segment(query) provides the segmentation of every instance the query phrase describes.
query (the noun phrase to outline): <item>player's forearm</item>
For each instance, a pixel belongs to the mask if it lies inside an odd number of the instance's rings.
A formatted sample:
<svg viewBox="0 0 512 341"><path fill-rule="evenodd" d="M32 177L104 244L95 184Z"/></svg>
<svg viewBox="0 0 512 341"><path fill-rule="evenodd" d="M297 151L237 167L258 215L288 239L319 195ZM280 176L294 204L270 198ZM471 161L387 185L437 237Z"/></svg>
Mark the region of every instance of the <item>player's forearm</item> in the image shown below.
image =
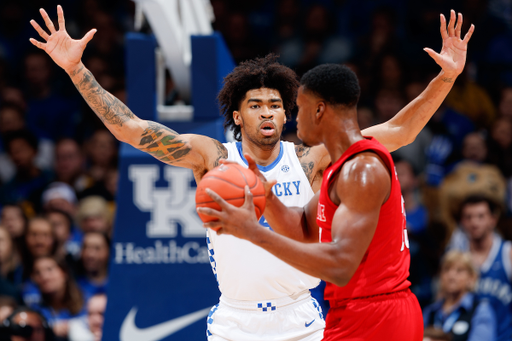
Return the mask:
<svg viewBox="0 0 512 341"><path fill-rule="evenodd" d="M318 242L318 236L309 231L304 209L303 207L286 207L273 193L267 199L264 215L267 222L274 231L282 235L298 241L309 242Z"/></svg>
<svg viewBox="0 0 512 341"><path fill-rule="evenodd" d="M348 273L347 269L351 268L349 265L349 259L345 257L339 251L339 246L335 243L311 243L307 244L290 239L259 227L249 239L252 243L263 248L280 259L299 270L307 274L341 286L346 285L353 274Z"/></svg>
<svg viewBox="0 0 512 341"><path fill-rule="evenodd" d="M391 119L384 123L367 129L363 131L363 135L373 136L391 152L401 147L412 143L441 105L452 88L457 75L453 75L445 74L443 70L432 80L424 91Z"/></svg>
<svg viewBox="0 0 512 341"><path fill-rule="evenodd" d="M130 143L130 139L136 136L140 136L143 130L140 124L141 120L136 116L132 112L125 104L101 87L89 70L81 63L71 70L66 70L75 86L90 107L102 121L105 125L113 134L119 140Z"/></svg>

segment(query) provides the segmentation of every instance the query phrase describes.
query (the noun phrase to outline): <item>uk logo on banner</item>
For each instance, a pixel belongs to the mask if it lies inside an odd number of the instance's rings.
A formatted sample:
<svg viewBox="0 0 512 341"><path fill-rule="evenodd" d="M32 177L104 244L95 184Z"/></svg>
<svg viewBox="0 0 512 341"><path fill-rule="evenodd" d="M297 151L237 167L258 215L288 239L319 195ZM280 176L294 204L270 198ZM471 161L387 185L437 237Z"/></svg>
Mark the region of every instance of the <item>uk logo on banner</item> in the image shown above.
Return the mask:
<svg viewBox="0 0 512 341"><path fill-rule="evenodd" d="M110 268L110 277L104 335L105 340L137 341L182 340L205 340L206 319L212 306L216 304L220 295L211 266L206 241L206 232L195 210L195 184L192 170L165 165L148 155L123 144L127 156L121 159L117 209Z"/></svg>

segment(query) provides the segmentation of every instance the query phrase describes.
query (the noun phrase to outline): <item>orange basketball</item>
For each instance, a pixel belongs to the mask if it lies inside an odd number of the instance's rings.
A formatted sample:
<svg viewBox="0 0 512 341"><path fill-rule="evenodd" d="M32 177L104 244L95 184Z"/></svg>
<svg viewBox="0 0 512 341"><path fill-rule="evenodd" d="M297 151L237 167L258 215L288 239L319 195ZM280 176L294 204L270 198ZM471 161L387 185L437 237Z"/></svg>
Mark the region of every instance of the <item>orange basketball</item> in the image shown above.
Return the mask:
<svg viewBox="0 0 512 341"><path fill-rule="evenodd" d="M213 190L227 202L238 207L242 206L245 200L244 186L248 185L252 194L256 216L259 219L263 213L265 206L265 193L263 184L255 174L249 169L237 164L223 164L211 170L203 176L197 187L195 201L196 199L196 207L209 207L221 211L220 206L212 200L210 196L205 192L206 188ZM217 220L213 217L199 214L199 216L203 222L207 222Z"/></svg>

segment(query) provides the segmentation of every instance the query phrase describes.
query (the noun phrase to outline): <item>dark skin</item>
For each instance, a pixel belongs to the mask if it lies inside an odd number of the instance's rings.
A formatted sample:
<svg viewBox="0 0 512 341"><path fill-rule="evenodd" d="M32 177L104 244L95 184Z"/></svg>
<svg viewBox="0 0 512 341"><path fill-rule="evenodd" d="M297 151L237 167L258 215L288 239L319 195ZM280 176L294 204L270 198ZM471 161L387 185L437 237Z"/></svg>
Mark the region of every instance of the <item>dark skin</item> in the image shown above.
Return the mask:
<svg viewBox="0 0 512 341"><path fill-rule="evenodd" d="M52 58L54 62L66 71L77 89L92 109L116 138L152 155L159 160L167 164L192 169L197 183L210 170L218 165L220 160L228 156L227 149L218 141L206 136L191 134L179 134L173 130L159 123L140 119L129 108L99 85L92 74L80 61L86 45L93 37L96 31L92 29L80 40L71 39L66 30L62 6L57 6L58 30L44 9L40 11L48 31L44 30L35 20L30 21L44 42L30 39L31 43L43 50ZM452 11L447 31L444 16L441 16L441 33L443 40L443 47L440 53L425 49L442 69L439 75L434 78L424 92L388 121L364 130L365 136L375 136L390 152L412 142L443 101L453 85L454 80L461 72L465 64L467 45L473 29L472 27L463 42L460 38L460 29L463 16L459 14L459 22L455 28L455 12ZM239 110L232 112L235 123L241 126L243 150L247 153L260 165L264 166L273 163L280 151L280 136L286 116L281 95L276 89L259 88L248 91L239 106ZM330 162L329 154L323 145L308 147L301 144L295 147L297 156L313 190L317 192L321 183L323 172ZM265 122L275 125L273 133L269 136L260 129Z"/></svg>

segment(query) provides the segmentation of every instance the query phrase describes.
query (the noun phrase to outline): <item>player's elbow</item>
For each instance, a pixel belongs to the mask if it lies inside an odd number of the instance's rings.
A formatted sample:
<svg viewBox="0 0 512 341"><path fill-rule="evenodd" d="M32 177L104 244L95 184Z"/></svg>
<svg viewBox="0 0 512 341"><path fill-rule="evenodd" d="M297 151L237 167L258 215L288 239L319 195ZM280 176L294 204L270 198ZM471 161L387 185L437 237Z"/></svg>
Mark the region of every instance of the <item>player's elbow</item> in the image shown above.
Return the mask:
<svg viewBox="0 0 512 341"><path fill-rule="evenodd" d="M348 270L341 268L335 269L331 274L329 281L337 286L342 287L348 284L350 280L352 277L353 273L350 273L346 271Z"/></svg>

